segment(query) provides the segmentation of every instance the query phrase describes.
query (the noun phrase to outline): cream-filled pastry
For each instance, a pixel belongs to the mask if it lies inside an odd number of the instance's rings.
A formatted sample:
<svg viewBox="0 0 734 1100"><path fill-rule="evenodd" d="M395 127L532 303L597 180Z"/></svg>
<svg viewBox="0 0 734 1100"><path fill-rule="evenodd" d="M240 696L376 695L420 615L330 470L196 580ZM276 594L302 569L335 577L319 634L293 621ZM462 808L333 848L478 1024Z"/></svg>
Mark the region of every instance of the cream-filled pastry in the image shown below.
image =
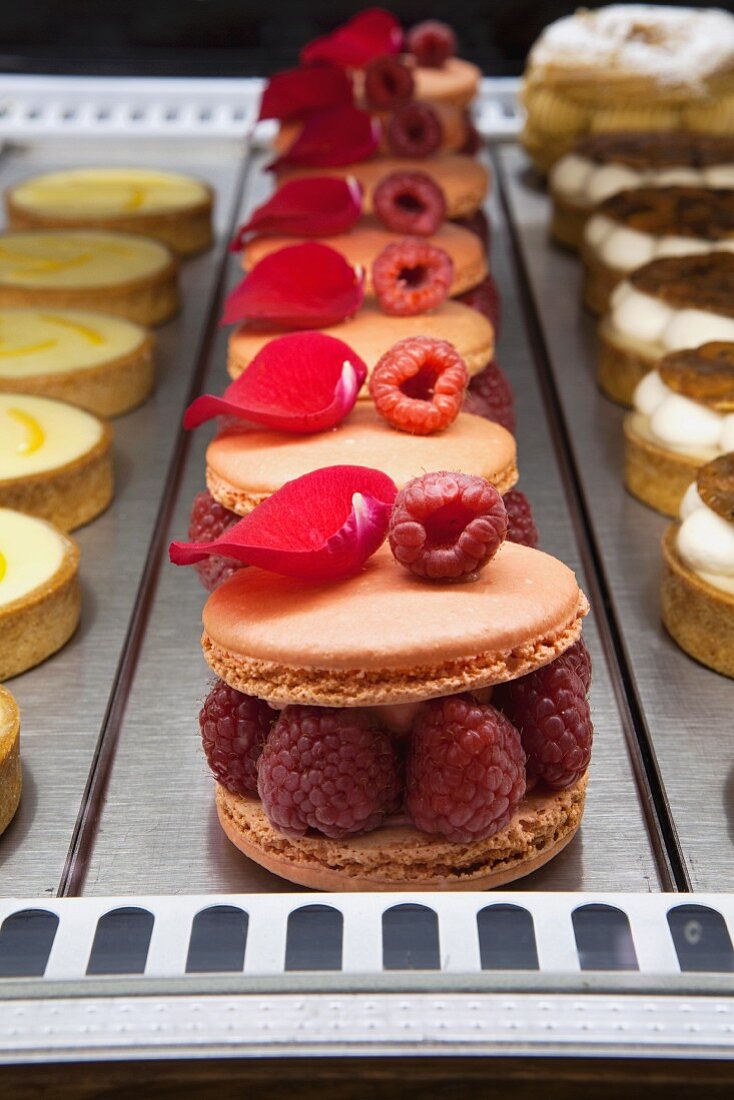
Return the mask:
<svg viewBox="0 0 734 1100"><path fill-rule="evenodd" d="M107 507L113 495L113 479L111 455L111 431L105 423L88 412L62 402L31 395L0 393L0 505L43 518L68 531L88 522Z"/></svg>
<svg viewBox="0 0 734 1100"><path fill-rule="evenodd" d="M78 551L74 542L46 521L0 506L0 681L18 674L43 660L62 646L76 629L80 612L80 596L78 582Z"/></svg>
<svg viewBox="0 0 734 1100"><path fill-rule="evenodd" d="M683 497L680 507L680 526L672 525L663 538L662 614L664 624L675 641L688 653L707 666L734 678L734 453L730 452L701 467Z"/></svg>
<svg viewBox="0 0 734 1100"><path fill-rule="evenodd" d="M48 173L32 177L8 189L4 194L9 225L13 229L84 228L109 229L140 234L160 240L180 254L193 254L211 245L212 190L208 185L197 179L177 173L131 167L93 167Z"/></svg>
<svg viewBox="0 0 734 1100"><path fill-rule="evenodd" d="M177 265L170 250L162 243L142 237L110 232L70 229L66 230L42 230L0 234L0 308L41 307L45 309L72 308L90 308L118 315L142 324L158 324L170 318L178 310Z"/></svg>
<svg viewBox="0 0 734 1100"><path fill-rule="evenodd" d="M116 416L140 404L150 393L154 381L153 340L145 328L119 317L83 310L0 309L0 393L28 393L64 400L102 416Z"/></svg>

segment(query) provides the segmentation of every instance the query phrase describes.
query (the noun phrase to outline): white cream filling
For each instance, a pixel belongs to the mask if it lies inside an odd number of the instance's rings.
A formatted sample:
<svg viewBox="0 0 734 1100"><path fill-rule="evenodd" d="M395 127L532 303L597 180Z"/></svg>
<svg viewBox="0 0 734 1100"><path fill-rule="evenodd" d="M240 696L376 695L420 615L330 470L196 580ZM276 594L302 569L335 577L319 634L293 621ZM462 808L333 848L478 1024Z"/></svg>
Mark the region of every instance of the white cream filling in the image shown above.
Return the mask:
<svg viewBox="0 0 734 1100"><path fill-rule="evenodd" d="M688 489L681 502L680 511L682 522L677 534L677 547L680 557L689 568L709 584L734 596L734 525L717 514L702 501L694 483Z"/></svg>
<svg viewBox="0 0 734 1100"><path fill-rule="evenodd" d="M734 164L725 164L702 168L675 166L666 168L632 169L624 165L612 163L600 164L588 158L573 153L560 158L556 163L550 173L551 190L566 200L591 209L607 198L624 190L648 186L675 186L734 187Z"/></svg>
<svg viewBox="0 0 734 1100"><path fill-rule="evenodd" d="M665 351L673 351L696 347L711 341L734 341L734 319L711 312L697 309L675 309L652 296L639 291L626 281L621 281L611 296L609 320L612 328L621 335L631 339L660 344Z"/></svg>
<svg viewBox="0 0 734 1100"><path fill-rule="evenodd" d="M723 438L726 421L731 418L691 399L676 393L667 386L657 371L652 371L638 384L633 399L634 408L643 419L646 435L665 449L700 458L705 461L724 451Z"/></svg>
<svg viewBox="0 0 734 1100"><path fill-rule="evenodd" d="M634 270L655 259L665 257L704 254L720 251L734 251L734 240L713 241L700 238L674 235L654 235L626 227L603 215L597 214L589 218L584 229L585 244L605 265L617 271L626 272Z"/></svg>

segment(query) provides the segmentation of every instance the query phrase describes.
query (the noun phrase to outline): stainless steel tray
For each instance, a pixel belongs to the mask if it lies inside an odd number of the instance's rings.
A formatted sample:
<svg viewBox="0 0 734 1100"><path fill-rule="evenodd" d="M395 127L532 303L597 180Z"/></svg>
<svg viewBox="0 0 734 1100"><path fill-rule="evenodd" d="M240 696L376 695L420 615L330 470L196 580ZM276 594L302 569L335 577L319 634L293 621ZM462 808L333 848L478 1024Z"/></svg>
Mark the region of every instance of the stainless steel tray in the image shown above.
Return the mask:
<svg viewBox="0 0 734 1100"><path fill-rule="evenodd" d="M202 176L217 190L217 246L183 267L183 314L159 332L159 387L152 402L115 422L118 489L109 513L79 533L84 591L83 628L60 654L10 684L23 709L24 798L17 818L0 842L0 1062L137 1054L152 1040L148 1008L171 1014L154 1049L179 1056L226 1047L238 1051L268 1048L267 1028L226 1030L227 1010L288 993L294 1002L270 1036L294 1049L434 1050L438 993L450 1006L449 1049L515 1050L504 1023L488 1034L469 1020L497 1012L511 990L532 1029L534 1051L591 1050L602 1026L604 1050L639 1053L672 1048L700 1053L731 1051L727 978L697 977L698 971L732 971L730 900L699 896L671 897L666 891L730 891L734 864L729 829L731 790L727 744L732 685L683 657L658 626L655 583L661 522L625 495L621 485L619 412L597 395L593 380L593 327L579 311L576 261L546 244L547 200L534 184L515 143L496 140L518 125L510 84L486 89L481 114L493 136L488 153L497 179L490 203L493 270L503 292L504 318L498 356L516 388L521 486L533 503L543 547L576 568L594 608L585 630L595 662L592 696L596 738L587 807L580 835L559 858L503 895L342 898L293 888L245 860L226 842L216 822L210 780L198 742L196 715L209 678L197 643L203 594L194 573L166 563L167 541L184 533L192 496L202 485L207 429L185 437L180 414L194 393L223 387L226 333L217 326L222 296L239 275L225 244L239 220L269 191L262 152L241 138L223 137L210 116L198 120L193 85L178 89L187 106L171 121L142 94L139 121L154 142L137 139L101 111L75 106L85 123L64 143L40 107L41 124L14 102L10 132L36 135L24 146L7 146L0 159L0 186L33 172L74 164L117 161L166 166ZM195 978L187 971L199 913L223 908L204 938L229 943L220 923L246 911L246 939L217 969L239 973L240 978ZM657 1031L644 1025L646 1005L677 1012L691 997L719 1023L687 1032L677 1017ZM478 913L499 912L507 955L485 955ZM596 1022L555 1035L544 1013L568 1012L566 995ZM251 119L255 88L243 82L242 105L227 104L227 127ZM315 991L325 991L346 1014L342 1031L328 1024ZM529 940L523 914L530 914L537 952L527 974L514 947ZM146 1007L122 1038L113 1038L129 998ZM41 1003L55 1038L17 1021ZM612 1019L619 995L639 1027L633 1037ZM340 950L326 951L329 912L341 918ZM398 906L397 967L390 967L389 915ZM99 1042L74 1021L84 1004L97 1020ZM395 1039L393 994L405 992L404 1028ZM213 1013L200 1043L194 1040L195 1014L204 1005ZM88 962L110 934L119 951L104 948L102 969ZM378 1007L371 1044L368 1002ZM590 912L591 932L583 930L579 909ZM330 959L338 972L321 974Z"/></svg>

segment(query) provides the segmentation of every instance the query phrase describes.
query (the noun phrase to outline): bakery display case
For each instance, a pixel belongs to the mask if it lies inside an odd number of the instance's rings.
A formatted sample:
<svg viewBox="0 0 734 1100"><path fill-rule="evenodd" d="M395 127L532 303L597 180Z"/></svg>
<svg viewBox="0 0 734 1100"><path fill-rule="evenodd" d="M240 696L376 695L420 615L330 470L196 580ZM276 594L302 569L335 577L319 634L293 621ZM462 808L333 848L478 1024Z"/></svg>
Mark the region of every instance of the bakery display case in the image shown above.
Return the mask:
<svg viewBox="0 0 734 1100"><path fill-rule="evenodd" d="M576 1067L587 1087L595 1060L603 1059L611 1082L686 1058L718 1088L715 1066L733 1055L734 885L731 682L689 659L664 632L659 609L660 540L668 522L624 492L622 410L596 389L596 323L580 306L582 273L577 258L549 243L550 202L518 141L522 122L517 80L484 78L474 111L483 146L477 156L490 173L491 269L503 299L497 355L515 390L521 487L531 501L543 548L574 569L592 607L583 633L595 664L590 698L596 736L585 813L578 835L556 858L518 883L492 892L317 893L290 884L240 855L219 832L208 771L197 745L197 717L207 676L198 640L204 594L193 571L173 570L165 553L171 540L185 537L192 499L203 487L208 429L187 434L181 425L184 410L198 394L219 392L226 382L227 332L219 324L223 301L242 273L228 243L273 187L264 167L272 156L273 126L256 122L261 80L8 77L0 101L0 183L5 190L38 173L128 164L195 177L214 195L214 246L180 266L181 311L155 333L156 391L146 403L114 420L115 502L93 525L76 531L82 563L82 626L57 656L8 682L22 712L23 799L0 842L0 1064L13 1084L34 1066L39 1080L59 1062L95 1068L125 1063L132 1083L141 1060L153 1064L148 1081L195 1087L201 1064L310 1057L317 1081L324 1061L345 1056L421 1081L409 1064L442 1057L458 1078L475 1073L477 1055L501 1055L509 1091L516 1062Z"/></svg>

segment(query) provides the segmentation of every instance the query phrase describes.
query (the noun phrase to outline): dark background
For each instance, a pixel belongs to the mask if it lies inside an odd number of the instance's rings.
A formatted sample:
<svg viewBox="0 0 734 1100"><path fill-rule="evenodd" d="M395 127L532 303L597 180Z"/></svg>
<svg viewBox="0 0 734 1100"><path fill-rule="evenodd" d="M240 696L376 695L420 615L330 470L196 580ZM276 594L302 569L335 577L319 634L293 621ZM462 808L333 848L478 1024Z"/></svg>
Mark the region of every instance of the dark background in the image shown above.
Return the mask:
<svg viewBox="0 0 734 1100"><path fill-rule="evenodd" d="M299 47L311 38L330 29L366 5L329 0L175 0L0 0L0 71L134 75L243 76L264 74L295 64ZM479 64L487 75L511 75L521 72L527 50L544 25L578 6L561 0L463 0L439 3L427 0L400 0L386 5L408 26L426 17L442 18L454 25L459 37L461 55ZM734 10L734 3L719 3L728 10Z"/></svg>

